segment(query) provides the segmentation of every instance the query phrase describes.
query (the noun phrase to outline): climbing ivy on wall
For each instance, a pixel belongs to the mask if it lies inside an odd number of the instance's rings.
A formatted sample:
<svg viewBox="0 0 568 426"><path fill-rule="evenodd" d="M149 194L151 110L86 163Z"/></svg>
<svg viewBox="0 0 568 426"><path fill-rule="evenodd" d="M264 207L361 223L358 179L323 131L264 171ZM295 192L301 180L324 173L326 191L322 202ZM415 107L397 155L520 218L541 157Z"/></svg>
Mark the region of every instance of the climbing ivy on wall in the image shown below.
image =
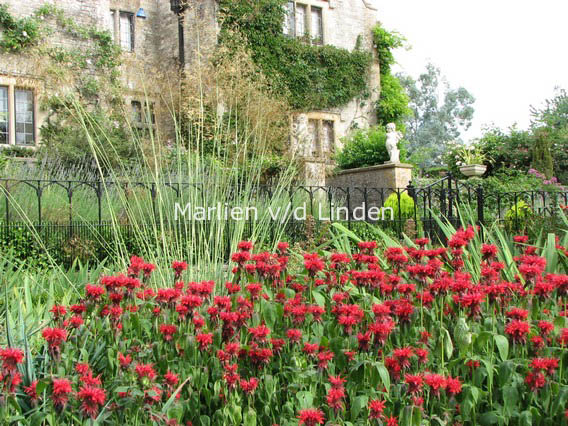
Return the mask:
<svg viewBox="0 0 568 426"><path fill-rule="evenodd" d="M405 41L404 37L395 32L390 32L384 28L378 23L373 30L373 40L380 68L381 86L381 90L379 99L376 104L378 124L385 126L389 123L394 122L400 130L404 130L403 120L413 112L408 108L409 98L397 77L392 74L391 67L395 62L393 50L404 46Z"/></svg>
<svg viewBox="0 0 568 426"><path fill-rule="evenodd" d="M14 17L9 13L7 5L1 4L0 7L0 50L13 53L17 53L24 49L37 43L40 37L40 27L39 22L35 16L22 18L19 19Z"/></svg>
<svg viewBox="0 0 568 426"><path fill-rule="evenodd" d="M284 0L220 0L221 33L220 42L226 44L234 42L233 34L236 32L242 34L255 62L268 78L272 87L276 92L286 96L292 107L305 110L330 108L342 106L355 98L364 98L369 95L368 80L372 57L370 52L356 49L352 51L328 45L321 46L311 45L301 40L283 35L282 26L285 17Z"/></svg>

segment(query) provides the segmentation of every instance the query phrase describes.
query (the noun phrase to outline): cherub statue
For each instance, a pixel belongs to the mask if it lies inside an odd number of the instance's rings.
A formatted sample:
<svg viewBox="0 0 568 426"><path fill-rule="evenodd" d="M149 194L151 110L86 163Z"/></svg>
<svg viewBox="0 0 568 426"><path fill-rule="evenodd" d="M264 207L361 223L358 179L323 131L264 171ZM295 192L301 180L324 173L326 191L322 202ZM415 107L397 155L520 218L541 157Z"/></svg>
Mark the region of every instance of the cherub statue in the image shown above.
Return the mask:
<svg viewBox="0 0 568 426"><path fill-rule="evenodd" d="M396 126L394 122L387 124L386 145L387 150L389 154L391 164L392 163L399 163L400 161L399 156L400 152L398 148L398 143L403 137L402 133L396 130Z"/></svg>

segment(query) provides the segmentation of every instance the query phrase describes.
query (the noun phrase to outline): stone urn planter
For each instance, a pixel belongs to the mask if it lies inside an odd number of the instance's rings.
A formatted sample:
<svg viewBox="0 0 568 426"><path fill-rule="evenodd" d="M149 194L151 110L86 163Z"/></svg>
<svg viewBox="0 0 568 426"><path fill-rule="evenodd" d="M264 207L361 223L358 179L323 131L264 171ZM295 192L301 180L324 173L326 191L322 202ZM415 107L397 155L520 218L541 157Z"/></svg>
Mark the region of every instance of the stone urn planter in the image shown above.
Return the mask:
<svg viewBox="0 0 568 426"><path fill-rule="evenodd" d="M471 177L478 177L482 176L485 172L487 168L487 166L480 164L472 164L470 165L466 165L459 168L460 172L466 176Z"/></svg>

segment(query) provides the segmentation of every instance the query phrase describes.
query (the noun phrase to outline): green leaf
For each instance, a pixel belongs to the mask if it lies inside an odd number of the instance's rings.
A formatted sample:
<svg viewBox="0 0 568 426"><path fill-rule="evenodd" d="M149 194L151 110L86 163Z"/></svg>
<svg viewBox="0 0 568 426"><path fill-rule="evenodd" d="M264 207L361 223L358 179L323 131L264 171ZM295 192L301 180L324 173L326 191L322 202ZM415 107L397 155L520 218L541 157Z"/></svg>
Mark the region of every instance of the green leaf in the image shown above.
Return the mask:
<svg viewBox="0 0 568 426"><path fill-rule="evenodd" d="M321 307L325 307L325 297L320 293L316 291L313 291L312 294L317 305L318 305Z"/></svg>
<svg viewBox="0 0 568 426"><path fill-rule="evenodd" d="M519 425L522 426L532 426L532 413L529 411L524 411L520 414L519 419Z"/></svg>
<svg viewBox="0 0 568 426"><path fill-rule="evenodd" d="M499 423L499 417L497 413L493 411L491 412L487 412L482 415L481 416L479 420L480 420L480 424L485 425L490 425Z"/></svg>
<svg viewBox="0 0 568 426"><path fill-rule="evenodd" d="M387 394L390 390L390 376L388 371L385 366L381 363L377 364L377 369L381 378L383 385L386 389Z"/></svg>
<svg viewBox="0 0 568 426"><path fill-rule="evenodd" d="M296 394L296 397L299 403L301 409L307 409L312 407L313 403L313 396L311 392L305 391L301 391Z"/></svg>
<svg viewBox="0 0 568 426"><path fill-rule="evenodd" d="M509 348L509 344L508 340L505 336L501 335L495 335L494 338L496 344L501 358L504 361L506 361L508 357Z"/></svg>
<svg viewBox="0 0 568 426"><path fill-rule="evenodd" d="M257 416L255 411L251 408L245 413L244 420L244 426L256 426L257 422Z"/></svg>
<svg viewBox="0 0 568 426"><path fill-rule="evenodd" d="M450 359L452 355L454 346L453 345L452 340L449 333L447 329L444 328L443 331L445 336L444 339L444 348L447 359Z"/></svg>
<svg viewBox="0 0 568 426"><path fill-rule="evenodd" d="M363 409L367 406L368 400L368 396L366 395L360 395L362 396L357 396L353 401L351 407L351 418L354 422L356 420Z"/></svg>
<svg viewBox="0 0 568 426"><path fill-rule="evenodd" d="M504 386L503 390L504 412L511 416L514 412L519 400L519 396L518 391L516 386Z"/></svg>
<svg viewBox="0 0 568 426"><path fill-rule="evenodd" d="M264 320L269 328L273 329L277 319L277 315L275 305L274 303L270 303L263 299L261 299L261 306Z"/></svg>

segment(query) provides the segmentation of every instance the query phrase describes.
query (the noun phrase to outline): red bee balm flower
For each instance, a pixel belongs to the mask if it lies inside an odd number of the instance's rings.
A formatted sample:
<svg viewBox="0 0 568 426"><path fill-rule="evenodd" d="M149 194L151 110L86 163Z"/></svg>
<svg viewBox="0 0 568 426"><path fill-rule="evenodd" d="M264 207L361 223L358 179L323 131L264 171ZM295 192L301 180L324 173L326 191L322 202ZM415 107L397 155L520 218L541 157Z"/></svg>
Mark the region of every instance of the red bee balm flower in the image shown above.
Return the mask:
<svg viewBox="0 0 568 426"><path fill-rule="evenodd" d="M18 364L22 363L24 356L23 352L21 350L12 348L5 349L0 349L0 358L2 358L3 364L4 369L10 372L15 371Z"/></svg>
<svg viewBox="0 0 568 426"><path fill-rule="evenodd" d="M505 327L505 331L512 339L514 343L526 343L526 336L530 330L530 325L528 322L524 322L519 320L513 320Z"/></svg>
<svg viewBox="0 0 568 426"><path fill-rule="evenodd" d="M67 338L67 331L63 329L59 328L46 328L42 331L42 335L52 349L60 346Z"/></svg>
<svg viewBox="0 0 568 426"><path fill-rule="evenodd" d="M321 410L317 409L303 409L305 410L300 410L298 415L299 421L299 425L313 426L321 424L325 422L324 414Z"/></svg>
<svg viewBox="0 0 568 426"><path fill-rule="evenodd" d="M52 383L53 385L53 391L51 397L53 402L55 406L59 409L63 408L66 404L70 395L68 394L72 392L71 383L68 379L53 379Z"/></svg>
<svg viewBox="0 0 568 426"><path fill-rule="evenodd" d="M94 419L97 415L106 398L105 391L100 388L92 386L83 386L77 394L77 398L81 401L81 409L85 415Z"/></svg>
<svg viewBox="0 0 568 426"><path fill-rule="evenodd" d="M196 337L197 342L198 340L200 350L206 349L213 341L213 334L211 333L206 333L202 334L198 334Z"/></svg>
<svg viewBox="0 0 568 426"><path fill-rule="evenodd" d="M379 400L372 400L368 402L369 415L369 419L380 419L383 417L383 413L385 406L385 401Z"/></svg>
<svg viewBox="0 0 568 426"><path fill-rule="evenodd" d="M160 325L160 333L162 334L165 341L170 341L177 330L177 326L175 325L167 324L164 324Z"/></svg>
<svg viewBox="0 0 568 426"><path fill-rule="evenodd" d="M174 269L176 278L178 278L182 273L182 272L186 270L188 266L186 262L180 261L174 261L172 264L172 269Z"/></svg>

